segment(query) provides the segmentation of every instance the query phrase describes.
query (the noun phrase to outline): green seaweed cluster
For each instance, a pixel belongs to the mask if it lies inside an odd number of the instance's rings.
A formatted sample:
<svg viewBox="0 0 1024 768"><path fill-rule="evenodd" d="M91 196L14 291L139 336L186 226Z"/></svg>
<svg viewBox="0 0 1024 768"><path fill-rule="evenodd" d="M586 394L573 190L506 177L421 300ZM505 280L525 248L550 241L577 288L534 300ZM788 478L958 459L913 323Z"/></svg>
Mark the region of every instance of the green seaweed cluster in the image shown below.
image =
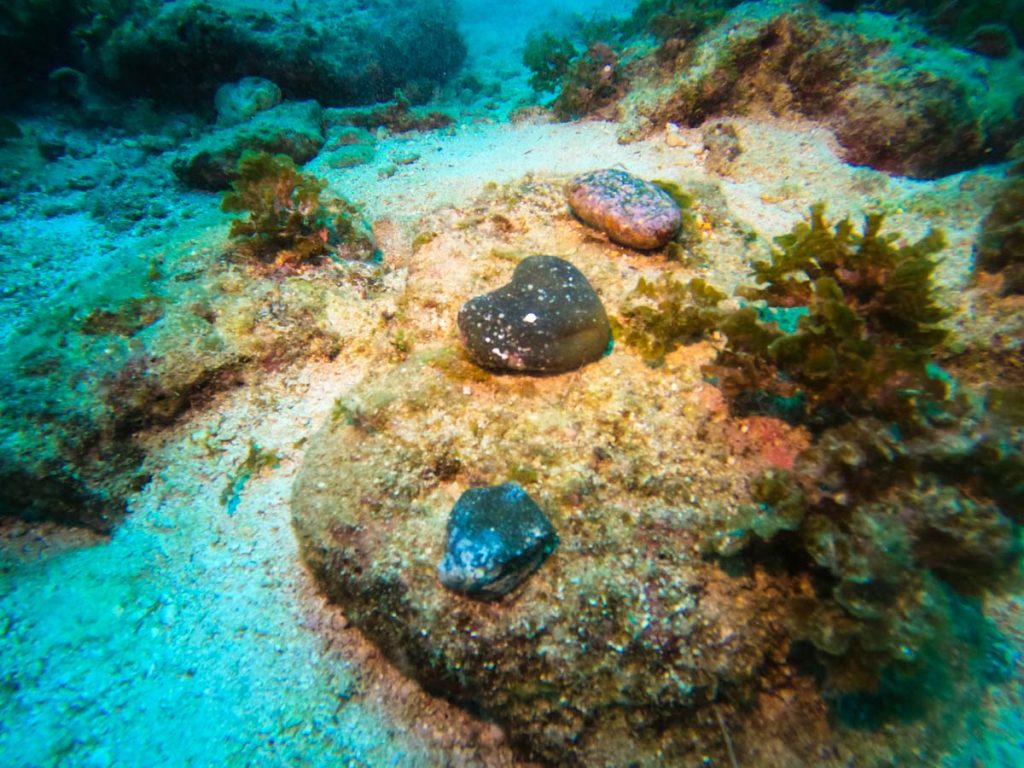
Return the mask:
<svg viewBox="0 0 1024 768"><path fill-rule="evenodd" d="M555 117L561 120L572 120L594 113L616 102L625 92L627 85L625 73L620 61L620 56L612 47L604 43L597 42L590 45L586 51L572 61L562 81L562 88L552 106Z"/></svg>
<svg viewBox="0 0 1024 768"><path fill-rule="evenodd" d="M684 284L664 273L655 283L641 277L636 287L627 297L620 311L620 317L612 323L615 336L640 352L646 362L653 367L661 365L666 355L681 345L698 340L714 329L721 320L722 314L717 305L727 296L700 278L694 278Z"/></svg>
<svg viewBox="0 0 1024 768"><path fill-rule="evenodd" d="M769 260L753 265L757 286L740 291L744 297L764 304L725 314L719 328L729 340L710 372L717 374L730 401L743 410L756 403L771 411L774 398L802 398L797 414L816 432L812 445L798 455L790 471L772 471L755 479L751 488L756 505L728 525L725 554L760 541L752 551L783 558L806 576L806 592L791 599L786 616L792 637L812 646L831 692L875 691L895 674L904 679L929 672L936 654L982 654L986 632L953 649L951 621L963 612L963 604L1007 584L1019 571L1024 502L1024 463L1021 410L996 391L985 397L962 390L936 365L945 331L938 325L946 315L935 299L932 276L943 238L933 231L914 244L898 245L898 235L882 235L882 216L870 215L859 233L847 219L830 226L819 204L812 208L809 220L778 240ZM793 330L783 330L775 317L801 309Z"/></svg>
<svg viewBox="0 0 1024 768"><path fill-rule="evenodd" d="M577 55L577 49L567 37L555 35L549 32L539 34L531 33L527 38L523 56L523 63L531 72L530 85L536 92L555 91L559 89L562 79L567 73L570 63Z"/></svg>
<svg viewBox="0 0 1024 768"><path fill-rule="evenodd" d="M324 181L297 169L292 159L286 155L263 152L245 152L238 162L238 178L222 199L221 208L226 213L249 213L247 218L233 220L229 236L241 240L236 250L247 259L280 267L296 268L316 262L340 246L348 244L359 258L374 253L372 243L352 206L341 200L324 201L321 196L326 186Z"/></svg>
<svg viewBox="0 0 1024 768"><path fill-rule="evenodd" d="M830 692L873 691L894 673L908 679L929 669L928 661L939 649L967 656L987 653L981 645L949 648L950 618L989 591L1008 587L1019 573L1024 473L1020 442L977 402L961 422L905 440L893 423L868 416L825 431L797 458L791 470L769 470L751 481L754 505L744 509L710 540L717 554L728 557L745 553L756 559L781 563L803 575L803 589L789 599L785 619L792 638L812 647Z"/></svg>
<svg viewBox="0 0 1024 768"><path fill-rule="evenodd" d="M914 244L898 245L899 234L882 234L883 215L868 215L859 233L847 218L831 226L825 219L823 204L812 206L809 221L799 223L790 234L776 238L770 260L753 264L756 287L739 290L742 297L760 306L747 306L724 317L719 327L729 342L712 369L720 385L734 403L759 409L772 401L787 413L794 398L801 402L799 419L819 429L863 414L894 418L904 429L927 418L927 412L946 397L948 380L932 362L947 333L939 324L947 314L935 301L931 280L937 262L933 256L944 247L944 236L933 230ZM782 326L796 314L796 329L789 333Z"/></svg>
<svg viewBox="0 0 1024 768"><path fill-rule="evenodd" d="M966 637L953 631L955 621L987 592L1007 587L1019 574L1024 503L1024 399L1009 389L969 392L939 367L945 312L936 301L932 277L943 238L933 231L914 244L900 244L897 234L882 234L883 217L870 214L858 232L848 219L830 225L820 204L791 233L776 239L770 259L754 264L755 285L738 291L747 304L734 311L721 307L722 294L696 280L684 286L667 277L656 283L643 281L622 307L627 329L621 338L652 360L679 344L716 329L725 340L706 374L719 382L733 412L778 414L811 429L812 445L798 454L791 468L769 470L751 480L752 505L714 527L705 543L716 557L774 564L791 572L798 587L787 604L786 622L797 648L807 647L832 694L878 692L893 681L934 673L936 660L956 653L966 659L983 656L992 635L979 609L979 631Z"/></svg>
<svg viewBox="0 0 1024 768"><path fill-rule="evenodd" d="M569 39L545 33L528 37L523 62L531 72L530 84L536 92L559 91L550 107L558 120L572 120L598 111L616 102L624 94L627 83L619 54L608 44L594 41L581 54Z"/></svg>

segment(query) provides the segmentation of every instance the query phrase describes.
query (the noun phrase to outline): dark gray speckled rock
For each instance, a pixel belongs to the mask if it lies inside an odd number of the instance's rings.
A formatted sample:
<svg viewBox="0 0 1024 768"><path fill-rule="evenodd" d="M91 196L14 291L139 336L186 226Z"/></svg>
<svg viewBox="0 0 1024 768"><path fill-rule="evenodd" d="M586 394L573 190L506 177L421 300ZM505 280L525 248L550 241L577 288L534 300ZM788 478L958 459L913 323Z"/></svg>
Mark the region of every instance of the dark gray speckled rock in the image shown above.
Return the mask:
<svg viewBox="0 0 1024 768"><path fill-rule="evenodd" d="M447 545L444 557L438 569L439 578L445 587L477 599L494 600L507 594L531 575L558 546L558 536L546 515L517 483L506 483L496 486L469 489L462 494L452 509L447 526Z"/></svg>
<svg viewBox="0 0 1024 768"><path fill-rule="evenodd" d="M462 306L457 318L462 340L471 359L477 364L488 369L543 373L556 373L575 369L600 358L606 352L610 338L610 325L601 301L584 275L569 262L557 257L540 255L528 257L518 264L509 283L489 293L473 298Z"/></svg>

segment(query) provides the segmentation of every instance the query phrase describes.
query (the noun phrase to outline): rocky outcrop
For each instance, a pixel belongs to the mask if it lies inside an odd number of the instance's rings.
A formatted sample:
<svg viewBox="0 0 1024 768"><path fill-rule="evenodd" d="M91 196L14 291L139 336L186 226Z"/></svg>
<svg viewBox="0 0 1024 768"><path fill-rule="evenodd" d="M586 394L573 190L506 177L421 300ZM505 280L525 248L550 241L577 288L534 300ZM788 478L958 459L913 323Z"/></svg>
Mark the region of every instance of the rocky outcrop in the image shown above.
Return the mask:
<svg viewBox="0 0 1024 768"><path fill-rule="evenodd" d="M209 112L218 87L251 75L265 77L280 85L286 99L314 99L329 105L365 104L389 100L399 88L416 103L427 101L435 88L457 72L467 52L456 26L455 6L447 0L420 0L411 4L394 0L328 0L303 5L302 12L286 1L210 3L187 0L123 2L119 0L94 0L87 4L58 0L10 0L0 12L0 71L20 73L0 92L0 107L45 93L50 73L64 66L84 72L92 82L124 97L145 97L162 106L181 107Z"/></svg>
<svg viewBox="0 0 1024 768"><path fill-rule="evenodd" d="M886 30L840 16L826 16L775 2L754 15L735 10L682 53L656 63L657 75L633 81L633 93L623 101L628 138L671 123L695 127L716 116L765 115L810 118L831 127L848 162L914 178L936 178L1001 159L1024 132L1024 119L1013 104L1013 79L1020 80L1020 73L967 50L953 53L939 44L929 44L925 33L905 24ZM994 87L978 88L978 77L990 78Z"/></svg>
<svg viewBox="0 0 1024 768"><path fill-rule="evenodd" d="M247 121L234 126L221 128L204 135L180 153L171 164L175 174L187 185L193 188L211 191L226 190L232 181L238 178L238 161L246 151L288 155L296 164L302 165L317 155L325 141L322 110L316 101L288 102L257 113Z"/></svg>
<svg viewBox="0 0 1024 768"><path fill-rule="evenodd" d="M262 76L280 85L286 99L315 99L330 105L369 103L388 100L398 88L415 101L428 99L434 87L455 73L465 56L465 48L455 25L453 6L443 0L403 3L392 0L361 2L338 0L305 5L301 14L282 2L281 7L209 4L180 1L139 5L129 16L98 38L88 57L98 77L118 93L151 98L164 103L207 108L219 85L247 76Z"/></svg>

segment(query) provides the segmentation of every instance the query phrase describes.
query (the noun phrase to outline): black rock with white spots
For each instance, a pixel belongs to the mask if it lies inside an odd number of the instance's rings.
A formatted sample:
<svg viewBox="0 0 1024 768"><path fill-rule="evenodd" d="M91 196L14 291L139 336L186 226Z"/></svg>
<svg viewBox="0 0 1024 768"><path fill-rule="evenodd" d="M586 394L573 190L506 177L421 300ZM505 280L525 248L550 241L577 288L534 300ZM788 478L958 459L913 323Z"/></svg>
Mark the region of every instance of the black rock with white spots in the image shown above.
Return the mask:
<svg viewBox="0 0 1024 768"><path fill-rule="evenodd" d="M470 489L464 492L453 507L448 521L446 551L438 570L440 581L447 588L479 600L495 600L507 594L533 573L558 546L559 539L550 521L542 510L517 483L506 483L496 486Z"/></svg>
<svg viewBox="0 0 1024 768"><path fill-rule="evenodd" d="M600 299L584 275L569 262L554 256L539 255L528 257L518 264L509 283L489 293L476 297L465 303L459 311L458 324L463 343L471 359L481 367L501 371L556 373L576 369L603 356L607 350L611 333L608 318Z"/></svg>

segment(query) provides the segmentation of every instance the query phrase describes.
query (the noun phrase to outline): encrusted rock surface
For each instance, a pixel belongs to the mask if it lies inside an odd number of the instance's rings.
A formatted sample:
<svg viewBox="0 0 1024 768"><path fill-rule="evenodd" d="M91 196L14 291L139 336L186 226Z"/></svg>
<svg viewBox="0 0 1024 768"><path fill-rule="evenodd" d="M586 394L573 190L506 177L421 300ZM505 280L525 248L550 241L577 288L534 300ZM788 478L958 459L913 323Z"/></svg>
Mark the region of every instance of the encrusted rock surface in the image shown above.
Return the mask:
<svg viewBox="0 0 1024 768"><path fill-rule="evenodd" d="M266 78L254 77L246 77L236 82L223 84L217 91L214 98L218 124L222 126L236 125L249 119L260 112L277 106L282 100L281 90L276 84Z"/></svg>
<svg viewBox="0 0 1024 768"><path fill-rule="evenodd" d="M292 494L293 520L305 560L328 595L395 665L432 691L462 703L503 727L520 755L557 766L697 765L705 753L726 760L720 725L707 707L714 698L724 717L749 698L785 655L786 637L775 610L776 586L760 572L731 575L697 551L702 529L747 498L746 475L772 460L762 446L799 445L804 438L777 421L764 424L782 443L752 428L753 441L728 429L719 392L704 382L699 367L715 354L708 344L680 350L654 370L629 348L617 348L600 362L554 377L492 375L465 358L454 321L459 303L508 278L509 264L524 260L499 248L510 226L527 252L569 253L610 308L618 305L653 260L587 237L564 209L561 185L526 185L486 205L489 217L476 222L473 208L461 219L444 214L423 226L443 232L416 249L397 319L413 348L397 366L383 358L363 384L340 395L333 416L311 440ZM465 490L510 482L519 484L549 518L561 542L543 565L511 593L496 601L475 600L445 588L437 574L446 551L449 512ZM822 719L803 708L805 732L821 733Z"/></svg>
<svg viewBox="0 0 1024 768"><path fill-rule="evenodd" d="M163 105L207 109L218 86L250 75L274 80L289 99L315 99L333 105L373 103L391 98L398 88L416 103L429 99L433 90L457 72L467 52L456 24L455 5L445 0L325 0L297 5L289 0L233 0L229 2L91 0L88 4L60 0L4 0L0 30L0 72L18 72L18 78L10 78L0 96L3 105L40 95L55 68L72 66L115 93L131 97L143 97Z"/></svg>
<svg viewBox="0 0 1024 768"><path fill-rule="evenodd" d="M446 350L431 350L372 378L341 402L335 416L312 439L293 493L293 519L306 561L326 591L393 662L432 691L466 703L503 726L523 753L559 765L696 764L695 743L719 744L720 735L706 727L700 709L727 688L743 699L753 692L766 659L786 642L769 609L771 593L757 575L731 576L696 552L701 527L718 514L724 499L745 497L742 479L726 471L717 476L695 468L691 453L726 451L709 424L711 391L688 364L654 372L637 357L624 354L574 373L571 386L562 376L533 379L493 376L466 385L467 364ZM500 483L512 476L550 517L562 544L516 592L495 603L471 600L446 588L438 578L437 565L445 556L449 510L467 487Z"/></svg>
<svg viewBox="0 0 1024 768"><path fill-rule="evenodd" d="M573 179L567 187L567 200L573 212L586 223L606 233L611 240L623 245L641 250L650 250L662 247L678 232L682 221L681 212L671 196L654 184L618 169L606 169L583 174Z"/></svg>
<svg viewBox="0 0 1024 768"><path fill-rule="evenodd" d="M138 3L127 15L97 29L96 54L88 59L97 76L119 92L184 105L204 105L219 85L246 76L263 76L280 85L287 98L314 99L333 105L376 102L391 98L396 88L419 100L458 69L466 53L457 29L451 4L443 2L404 3L393 0L325 0L293 12L288 3L267 3L246 8L244 3L219 5L173 0L161 4Z"/></svg>
<svg viewBox="0 0 1024 768"><path fill-rule="evenodd" d="M769 114L811 119L831 126L848 162L915 178L936 178L1004 158L1024 132L1024 120L1009 96L1024 87L1019 68L966 51L951 52L911 23L880 25L861 18L840 15L828 16L773 0L760 4L758 13L750 14L746 5L727 14L720 23L706 31L686 55L660 63L656 75L634 79L631 93L622 102L626 116L624 138L645 135L670 123L695 127L716 116ZM980 82L999 83L1000 87L979 87Z"/></svg>
<svg viewBox="0 0 1024 768"><path fill-rule="evenodd" d="M458 323L463 343L471 359L482 367L498 370L549 373L568 371L599 359L607 349L611 333L607 315L599 297L584 275L569 262L554 256L531 256L520 262L506 285L466 302L459 311Z"/></svg>
<svg viewBox="0 0 1024 768"><path fill-rule="evenodd" d="M287 102L257 113L250 119L237 125L221 128L204 136L180 154L173 162L173 169L176 175L190 187L212 191L225 190L237 176L237 162L244 151L259 151L287 155L300 166L317 155L325 141L322 110L316 101L301 102Z"/></svg>

